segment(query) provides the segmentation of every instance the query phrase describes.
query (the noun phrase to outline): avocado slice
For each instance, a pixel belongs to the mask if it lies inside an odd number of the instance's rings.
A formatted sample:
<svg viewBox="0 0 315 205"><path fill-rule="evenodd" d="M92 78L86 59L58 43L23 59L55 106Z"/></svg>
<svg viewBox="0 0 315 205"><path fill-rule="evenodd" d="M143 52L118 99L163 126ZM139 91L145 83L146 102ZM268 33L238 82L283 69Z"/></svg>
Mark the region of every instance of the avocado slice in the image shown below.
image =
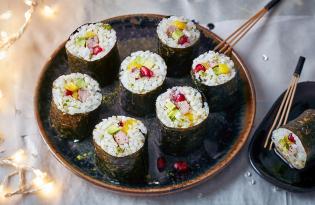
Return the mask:
<svg viewBox="0 0 315 205"><path fill-rule="evenodd" d="M182 30L177 29L172 33L172 37L173 39L178 41L179 38L185 34L181 31Z"/></svg>
<svg viewBox="0 0 315 205"><path fill-rule="evenodd" d="M83 37L77 37L75 40L75 45L80 46L85 46L86 42L86 39Z"/></svg>
<svg viewBox="0 0 315 205"><path fill-rule="evenodd" d="M168 117L172 120L170 121L175 121L176 119L177 112L178 114L180 111L176 109L171 110L170 112L168 112L167 116L168 114Z"/></svg>
<svg viewBox="0 0 315 205"><path fill-rule="evenodd" d="M165 106L169 112L170 111L171 111L176 108L175 104L171 103L173 102L167 101L169 102L166 102Z"/></svg>
<svg viewBox="0 0 315 205"><path fill-rule="evenodd" d="M155 64L155 62L153 60L149 59L145 59L142 65L148 68L152 68Z"/></svg>
<svg viewBox="0 0 315 205"><path fill-rule="evenodd" d="M78 80L77 78L76 85L80 88L82 88L86 86L86 83L83 78L79 78Z"/></svg>
<svg viewBox="0 0 315 205"><path fill-rule="evenodd" d="M120 131L120 127L119 127L116 125L111 125L111 126L107 128L107 132L111 135L113 135Z"/></svg>
<svg viewBox="0 0 315 205"><path fill-rule="evenodd" d="M217 75L226 74L230 73L230 69L227 64L219 64L219 65L213 68L214 73Z"/></svg>

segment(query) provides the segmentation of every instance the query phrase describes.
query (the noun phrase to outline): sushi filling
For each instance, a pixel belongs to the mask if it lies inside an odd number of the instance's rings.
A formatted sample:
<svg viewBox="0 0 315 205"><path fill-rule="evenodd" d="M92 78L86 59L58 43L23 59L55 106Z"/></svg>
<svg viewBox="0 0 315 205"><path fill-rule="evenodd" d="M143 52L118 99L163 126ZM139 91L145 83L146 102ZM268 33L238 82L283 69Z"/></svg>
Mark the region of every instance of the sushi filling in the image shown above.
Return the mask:
<svg viewBox="0 0 315 205"><path fill-rule="evenodd" d="M90 24L81 26L75 33L71 35L66 45L66 49L72 54L85 60L89 61L93 61L101 58L105 56L114 46L116 42L116 33L109 24L96 23L94 24Z"/></svg>
<svg viewBox="0 0 315 205"><path fill-rule="evenodd" d="M93 79L86 74L76 73L72 73L72 74L60 76L54 81L52 90L53 96L53 100L59 110L63 112L71 115L79 113L84 113L89 112L94 110L101 104L102 96L100 92L99 84Z"/></svg>
<svg viewBox="0 0 315 205"><path fill-rule="evenodd" d="M301 169L305 167L306 159L306 153L304 148L299 138L293 133L289 130L284 128L280 128L272 132L272 140L274 143L277 151L281 156L290 166L295 168L297 169Z"/></svg>
<svg viewBox="0 0 315 205"><path fill-rule="evenodd" d="M183 87L174 87L168 90L157 98L156 105L156 109L157 115L159 119L162 123L168 127L179 128L186 128L194 126L200 123L206 119L209 113L209 110L207 102L203 102L201 94L195 89L190 87L185 86Z"/></svg>
<svg viewBox="0 0 315 205"><path fill-rule="evenodd" d="M97 124L93 132L93 138L96 143L107 153L113 156L122 157L130 155L136 152L141 149L144 145L145 141L145 135L147 134L147 130L142 122L133 118L122 116L113 116L103 120L101 123Z"/></svg>
<svg viewBox="0 0 315 205"><path fill-rule="evenodd" d="M211 51L210 51L203 54L196 58L193 62L192 68L192 72L195 78L196 79L200 82L208 86L214 86L226 83L227 82L233 78L236 74L236 70L235 70L233 61L227 56L226 55Z"/></svg>
<svg viewBox="0 0 315 205"><path fill-rule="evenodd" d="M157 33L160 40L165 44L171 47L176 48L183 48L188 47L192 45L199 39L200 35L200 33L195 24L191 21L183 17L180 17L172 16L168 18L164 18L159 24L157 28Z"/></svg>
<svg viewBox="0 0 315 205"><path fill-rule="evenodd" d="M123 86L130 91L134 93L140 94L144 94L153 90L162 85L165 79L166 75L166 65L163 59L157 54L153 53L149 51L138 51L133 53L122 62L121 67L120 76L120 80Z"/></svg>

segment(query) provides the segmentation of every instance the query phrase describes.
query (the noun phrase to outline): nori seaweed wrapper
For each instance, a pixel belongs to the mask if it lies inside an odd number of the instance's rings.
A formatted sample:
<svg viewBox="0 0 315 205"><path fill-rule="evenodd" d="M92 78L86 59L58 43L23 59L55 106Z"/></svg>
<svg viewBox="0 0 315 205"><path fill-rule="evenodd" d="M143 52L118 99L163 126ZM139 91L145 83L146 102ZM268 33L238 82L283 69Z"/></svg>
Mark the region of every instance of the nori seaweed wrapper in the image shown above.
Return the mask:
<svg viewBox="0 0 315 205"><path fill-rule="evenodd" d="M234 77L226 83L215 86L208 86L202 83L198 80L195 77L193 70L191 70L191 74L193 81L199 91L200 90L205 95L208 103L211 108L212 111L221 111L233 105L237 99L237 95L239 90L240 83L239 82L239 73L237 69Z"/></svg>
<svg viewBox="0 0 315 205"><path fill-rule="evenodd" d="M307 156L305 167L315 159L315 110L313 109L309 109L305 111L300 115L300 116L281 127L287 129L294 133L300 140L306 152Z"/></svg>
<svg viewBox="0 0 315 205"><path fill-rule="evenodd" d="M118 49L117 45L117 41L112 49L103 57L97 60L92 61L88 61L80 57L78 57L72 54L66 49L67 56L68 60L68 64L72 72L77 72L84 73L89 75L93 78L97 80L102 87L106 85L110 84L115 81L114 80L118 78L118 74L120 65L120 58ZM76 29L70 36L75 33L76 33Z"/></svg>
<svg viewBox="0 0 315 205"><path fill-rule="evenodd" d="M58 109L54 102L52 100L51 104L50 113L50 120L52 125L60 135L60 137L67 139L75 139L80 140L90 135L93 128L93 122L95 122L97 109L93 111L86 113L70 115L71 114L64 113Z"/></svg>
<svg viewBox="0 0 315 205"><path fill-rule="evenodd" d="M195 43L188 47L184 48L174 48L170 47L165 44L158 38L158 54L164 59L167 66L167 76L170 77L181 77L189 74L189 72L191 68L193 59L197 56L197 54L199 47L200 40L198 39Z"/></svg>
<svg viewBox="0 0 315 205"><path fill-rule="evenodd" d="M192 127L186 128L171 128L166 126L161 122L160 121L161 127L161 149L166 153L177 156L188 154L196 149L197 149L202 146L203 142L206 132L206 124L207 119L204 120L204 121L199 124Z"/></svg>
<svg viewBox="0 0 315 205"><path fill-rule="evenodd" d="M122 108L127 112L133 115L140 116L151 115L154 113L155 107L155 102L158 95L163 91L164 87L164 82L162 85L149 92L144 94L140 94L134 93L125 88L121 83L120 85L121 89L120 96L120 103Z"/></svg>
<svg viewBox="0 0 315 205"><path fill-rule="evenodd" d="M148 170L148 161L147 157L148 155L148 151L147 136L145 142L141 149L134 153L130 155L123 157L116 157L111 155L107 153L93 140L94 145L96 154L96 163L100 170L108 174L112 177L120 181L131 182L136 183L140 183L145 181Z"/></svg>

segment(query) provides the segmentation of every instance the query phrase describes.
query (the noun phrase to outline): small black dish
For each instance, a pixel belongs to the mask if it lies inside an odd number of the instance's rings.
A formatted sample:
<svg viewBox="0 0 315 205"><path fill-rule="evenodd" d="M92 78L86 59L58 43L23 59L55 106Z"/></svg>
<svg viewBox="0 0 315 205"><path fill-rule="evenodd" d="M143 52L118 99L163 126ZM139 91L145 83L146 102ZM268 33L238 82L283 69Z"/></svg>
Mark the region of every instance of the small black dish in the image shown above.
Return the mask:
<svg viewBox="0 0 315 205"><path fill-rule="evenodd" d="M276 186L292 192L306 192L315 191L315 179L314 175L315 171L315 164L309 166L301 170L293 169L278 157L274 151L263 148L268 131L272 124L283 97L284 93L282 94L273 105L255 132L251 140L249 147L249 159L252 166L257 173L263 178ZM297 88L289 116L288 121L292 120L299 116L304 110L311 108L315 109L315 82L302 82L297 85Z"/></svg>

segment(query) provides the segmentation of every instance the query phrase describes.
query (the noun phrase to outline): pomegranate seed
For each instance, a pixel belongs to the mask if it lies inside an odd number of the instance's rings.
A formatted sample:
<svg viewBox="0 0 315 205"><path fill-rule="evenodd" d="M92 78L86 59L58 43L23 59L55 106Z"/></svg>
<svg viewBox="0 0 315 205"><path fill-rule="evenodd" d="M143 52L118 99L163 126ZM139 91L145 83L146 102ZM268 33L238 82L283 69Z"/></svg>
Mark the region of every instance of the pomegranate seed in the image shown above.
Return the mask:
<svg viewBox="0 0 315 205"><path fill-rule="evenodd" d="M166 165L166 161L164 157L162 156L161 158L160 156L157 160L157 167L160 172L161 172L165 169Z"/></svg>
<svg viewBox="0 0 315 205"><path fill-rule="evenodd" d="M122 127L124 126L124 123L121 121L119 121L118 124L121 128Z"/></svg>
<svg viewBox="0 0 315 205"><path fill-rule="evenodd" d="M198 66L197 64L194 70L195 74L196 73L200 71L206 71L205 65L204 67L202 64L198 64Z"/></svg>
<svg viewBox="0 0 315 205"><path fill-rule="evenodd" d="M295 145L296 141L293 136L291 132L288 137L288 140L293 143L294 143Z"/></svg>
<svg viewBox="0 0 315 205"><path fill-rule="evenodd" d="M153 71L148 68L144 66L143 65L140 69L140 76L143 77L149 77L149 78L153 76L154 72L153 74Z"/></svg>
<svg viewBox="0 0 315 205"><path fill-rule="evenodd" d="M178 94L174 97L174 101L177 102L181 102L186 100L185 96L181 93Z"/></svg>
<svg viewBox="0 0 315 205"><path fill-rule="evenodd" d="M97 46L93 48L93 55L97 55L99 53L103 51L103 48L99 47L101 46Z"/></svg>
<svg viewBox="0 0 315 205"><path fill-rule="evenodd" d="M188 37L185 35L184 35L180 37L178 41L178 44L182 45L189 42Z"/></svg>
<svg viewBox="0 0 315 205"><path fill-rule="evenodd" d="M187 162L183 161L179 161L174 164L174 169L178 171L179 172L184 173L188 171L189 167Z"/></svg>
<svg viewBox="0 0 315 205"><path fill-rule="evenodd" d="M73 92L69 90L66 90L65 93L66 96L72 96Z"/></svg>

